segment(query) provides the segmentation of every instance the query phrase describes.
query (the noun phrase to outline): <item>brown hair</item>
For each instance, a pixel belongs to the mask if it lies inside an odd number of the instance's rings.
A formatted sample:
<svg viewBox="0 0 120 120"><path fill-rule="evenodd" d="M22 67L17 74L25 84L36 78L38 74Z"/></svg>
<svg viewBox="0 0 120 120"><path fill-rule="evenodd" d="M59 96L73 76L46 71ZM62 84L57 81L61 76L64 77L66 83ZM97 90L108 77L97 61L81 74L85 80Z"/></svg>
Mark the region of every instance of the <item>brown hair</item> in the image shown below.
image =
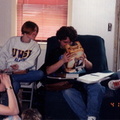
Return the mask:
<svg viewBox="0 0 120 120"><path fill-rule="evenodd" d="M37 109L27 109L25 110L24 110L21 116L22 118L22 120L41 120L42 118L42 116Z"/></svg>
<svg viewBox="0 0 120 120"><path fill-rule="evenodd" d="M62 26L56 33L57 39L60 40L65 40L68 36L69 38L73 43L76 39L77 37L77 31L73 28L75 27L69 26Z"/></svg>
<svg viewBox="0 0 120 120"><path fill-rule="evenodd" d="M37 34L39 30L39 29L38 25L35 23L31 21L26 21L22 26L21 30L22 34L26 33L27 34L32 34L30 33L34 32L35 28L37 28Z"/></svg>

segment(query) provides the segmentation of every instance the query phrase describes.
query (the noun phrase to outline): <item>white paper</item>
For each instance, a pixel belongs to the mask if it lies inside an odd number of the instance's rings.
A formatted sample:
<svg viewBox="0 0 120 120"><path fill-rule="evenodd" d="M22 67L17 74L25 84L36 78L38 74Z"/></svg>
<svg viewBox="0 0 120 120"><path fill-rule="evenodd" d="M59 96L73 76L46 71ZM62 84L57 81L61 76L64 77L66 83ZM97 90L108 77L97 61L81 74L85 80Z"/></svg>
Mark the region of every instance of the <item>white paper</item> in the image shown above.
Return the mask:
<svg viewBox="0 0 120 120"><path fill-rule="evenodd" d="M96 73L87 74L79 77L78 77L77 81L78 81L89 84L92 83L100 82L100 81L108 79L110 75L111 75L115 72L104 73L98 72Z"/></svg>

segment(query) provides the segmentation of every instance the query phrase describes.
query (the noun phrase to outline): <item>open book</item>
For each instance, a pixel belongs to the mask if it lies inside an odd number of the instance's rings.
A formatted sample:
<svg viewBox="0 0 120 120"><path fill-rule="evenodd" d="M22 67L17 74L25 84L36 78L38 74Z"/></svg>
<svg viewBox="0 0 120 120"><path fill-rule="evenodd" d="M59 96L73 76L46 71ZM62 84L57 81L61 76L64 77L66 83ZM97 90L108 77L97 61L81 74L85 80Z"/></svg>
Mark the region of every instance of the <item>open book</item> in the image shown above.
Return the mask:
<svg viewBox="0 0 120 120"><path fill-rule="evenodd" d="M89 84L98 82L108 79L110 75L111 75L115 72L101 73L103 72L98 72L94 73L88 74L78 77L77 80L78 81Z"/></svg>

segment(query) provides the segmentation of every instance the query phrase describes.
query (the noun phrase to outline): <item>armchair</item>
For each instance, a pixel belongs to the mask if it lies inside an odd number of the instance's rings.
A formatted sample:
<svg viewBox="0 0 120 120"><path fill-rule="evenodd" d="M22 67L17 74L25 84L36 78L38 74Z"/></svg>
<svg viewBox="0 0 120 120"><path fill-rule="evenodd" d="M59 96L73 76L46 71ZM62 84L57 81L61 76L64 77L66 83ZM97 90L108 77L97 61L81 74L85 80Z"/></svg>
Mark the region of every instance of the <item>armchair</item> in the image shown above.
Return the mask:
<svg viewBox="0 0 120 120"><path fill-rule="evenodd" d="M98 72L104 72L109 71L108 68L106 54L105 48L105 44L103 38L99 37L100 36L86 35L78 35L77 39L75 40L80 41L80 42L84 49L85 53L87 56L88 60L90 60L93 64L93 69L88 71L87 72L87 73ZM54 120L61 119L72 119L76 120L78 119L76 115L73 112L64 99L62 95L61 91L46 91L45 96L44 118L47 119L56 119ZM106 94L108 95L104 96L108 98L106 99L105 97L105 101L103 100L104 101L101 108L100 117L101 119L105 119L105 118L109 119L109 117L106 117L106 107L109 106L110 102L112 101L109 101L114 99L113 98L115 95L114 91L108 90ZM59 44L56 37L54 36L49 38L48 38L47 42L47 46L45 60L46 61L50 53L50 52L54 52L54 51ZM108 111L109 114L109 109ZM112 108L108 108L110 109ZM111 96L111 99L110 98ZM104 105L105 104L107 105Z"/></svg>

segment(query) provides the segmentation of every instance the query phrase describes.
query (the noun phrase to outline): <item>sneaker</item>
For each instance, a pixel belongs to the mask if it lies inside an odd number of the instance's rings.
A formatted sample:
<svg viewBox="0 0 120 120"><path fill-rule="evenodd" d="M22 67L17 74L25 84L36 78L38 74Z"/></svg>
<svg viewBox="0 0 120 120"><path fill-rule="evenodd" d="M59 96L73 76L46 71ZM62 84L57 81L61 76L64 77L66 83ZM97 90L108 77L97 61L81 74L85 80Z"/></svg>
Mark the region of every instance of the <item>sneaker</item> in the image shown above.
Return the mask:
<svg viewBox="0 0 120 120"><path fill-rule="evenodd" d="M112 80L108 82L108 87L112 90L116 90L120 88L120 80Z"/></svg>
<svg viewBox="0 0 120 120"><path fill-rule="evenodd" d="M87 120L96 120L96 117L92 116L89 116Z"/></svg>

